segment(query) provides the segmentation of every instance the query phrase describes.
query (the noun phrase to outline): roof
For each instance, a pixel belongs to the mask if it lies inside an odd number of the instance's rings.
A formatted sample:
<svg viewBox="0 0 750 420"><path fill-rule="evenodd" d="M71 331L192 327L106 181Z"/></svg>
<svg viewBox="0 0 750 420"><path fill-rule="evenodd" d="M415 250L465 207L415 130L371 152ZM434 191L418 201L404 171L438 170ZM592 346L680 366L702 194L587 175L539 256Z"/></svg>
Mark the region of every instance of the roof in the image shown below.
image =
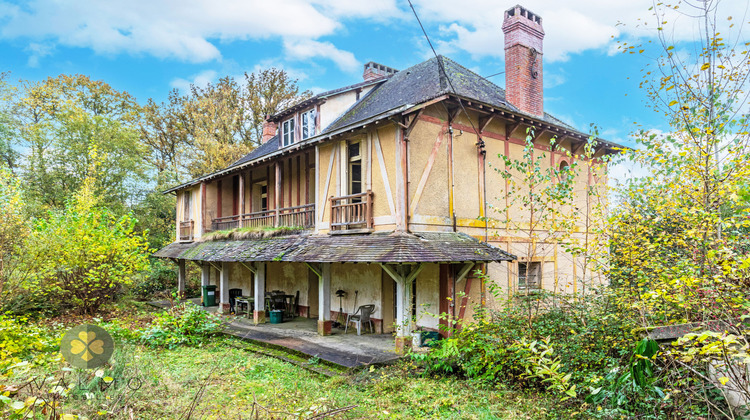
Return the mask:
<svg viewBox="0 0 750 420"><path fill-rule="evenodd" d="M279 140L279 136L278 134L273 137L256 148L246 155L230 165L227 169L233 167L238 166L274 152L278 150L280 141Z"/></svg>
<svg viewBox="0 0 750 420"><path fill-rule="evenodd" d="M511 110L518 111L515 107L508 103L505 98L505 92L502 88L451 60L443 56L439 56L418 64L395 74L384 83L376 87L322 132L324 134L386 112L403 105L416 105L446 94L453 94Z"/></svg>
<svg viewBox="0 0 750 420"><path fill-rule="evenodd" d="M444 56L437 56L387 77L359 83L319 94L272 116L274 120L296 109L307 106L319 99L345 91L371 85L376 85L351 107L314 137L295 144L294 150L331 137L339 132L391 116L415 106L444 95L451 95L515 114L562 128L576 135L586 138L590 135L580 131L547 113L542 116L527 115L505 100L505 90L485 78ZM222 174L235 168L286 150L286 148L279 150L278 137L275 137L224 169L170 189L166 193L194 184L208 178ZM601 140L606 147L625 147L614 143Z"/></svg>
<svg viewBox="0 0 750 420"><path fill-rule="evenodd" d="M300 234L252 240L211 241L188 243L173 243L154 253L155 257L217 262L242 262L265 261L332 263L407 263L430 262L434 263L511 261L517 258L498 248L483 242L463 233L449 232L401 233L377 232L372 234L360 235L322 235Z"/></svg>

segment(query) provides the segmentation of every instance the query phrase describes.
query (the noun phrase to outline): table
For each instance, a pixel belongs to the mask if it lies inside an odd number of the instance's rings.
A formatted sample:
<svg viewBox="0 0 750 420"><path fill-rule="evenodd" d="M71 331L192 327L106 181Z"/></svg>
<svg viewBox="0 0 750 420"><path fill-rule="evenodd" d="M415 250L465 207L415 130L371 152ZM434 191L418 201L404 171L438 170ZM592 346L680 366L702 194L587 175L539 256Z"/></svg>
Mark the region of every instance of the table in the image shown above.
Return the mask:
<svg viewBox="0 0 750 420"><path fill-rule="evenodd" d="M249 296L242 296L235 298L235 310L237 315L240 315L241 309L241 305L245 305L245 312L248 318L252 317L251 316L251 308L254 308L254 298Z"/></svg>

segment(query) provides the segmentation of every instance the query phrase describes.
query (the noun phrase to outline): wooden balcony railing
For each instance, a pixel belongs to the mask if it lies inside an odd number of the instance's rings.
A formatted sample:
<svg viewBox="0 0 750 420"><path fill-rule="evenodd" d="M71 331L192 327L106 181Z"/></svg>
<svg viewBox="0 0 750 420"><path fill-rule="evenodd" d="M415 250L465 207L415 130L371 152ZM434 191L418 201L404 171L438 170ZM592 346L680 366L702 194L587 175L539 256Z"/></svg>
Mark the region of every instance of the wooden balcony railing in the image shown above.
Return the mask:
<svg viewBox="0 0 750 420"><path fill-rule="evenodd" d="M188 221L184 221L180 222L179 231L179 241L192 241L194 237L194 223L193 219Z"/></svg>
<svg viewBox="0 0 750 420"><path fill-rule="evenodd" d="M373 191L369 190L363 193L330 198L331 204L331 215L330 230L336 230L364 228L369 229L373 229L373 213L372 209L373 197Z"/></svg>
<svg viewBox="0 0 750 420"><path fill-rule="evenodd" d="M212 230L228 230L237 228L262 227L277 227L282 226L291 227L310 228L314 226L315 204L305 205L244 214L213 219Z"/></svg>
<svg viewBox="0 0 750 420"><path fill-rule="evenodd" d="M212 231L224 230L228 230L235 229L239 227L240 215L235 215L231 216L217 218L213 219L212 224Z"/></svg>

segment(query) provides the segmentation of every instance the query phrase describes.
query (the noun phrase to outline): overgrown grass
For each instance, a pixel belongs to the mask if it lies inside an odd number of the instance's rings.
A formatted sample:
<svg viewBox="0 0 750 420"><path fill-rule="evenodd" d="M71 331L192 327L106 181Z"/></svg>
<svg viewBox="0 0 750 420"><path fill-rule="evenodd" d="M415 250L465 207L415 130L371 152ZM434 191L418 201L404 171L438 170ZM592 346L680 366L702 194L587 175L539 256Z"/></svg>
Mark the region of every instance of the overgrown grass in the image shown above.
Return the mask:
<svg viewBox="0 0 750 420"><path fill-rule="evenodd" d="M334 409L357 405L352 410L333 418L384 419L478 419L557 418L564 415L554 410L555 401L545 396L525 394L498 387L487 387L451 378L430 378L419 375L414 365L406 361L384 368L375 368L331 378L311 372L293 364L245 350L245 342L235 338L222 336L199 347L157 348L135 344L119 344L110 364L97 375L95 371L65 372L48 368L29 372L40 377L65 374L68 382L83 384L69 392L62 404L63 412L92 418L141 419L162 419L183 418L190 411L195 419L233 419L268 418L282 419L305 418ZM21 400L33 395L32 389L22 389L17 398ZM18 377L16 382L21 383L29 379Z"/></svg>
<svg viewBox="0 0 750 420"><path fill-rule="evenodd" d="M295 227L281 226L279 227L251 227L226 230L213 231L202 236L198 241L238 240L261 239L293 234L298 233L305 229L301 227Z"/></svg>

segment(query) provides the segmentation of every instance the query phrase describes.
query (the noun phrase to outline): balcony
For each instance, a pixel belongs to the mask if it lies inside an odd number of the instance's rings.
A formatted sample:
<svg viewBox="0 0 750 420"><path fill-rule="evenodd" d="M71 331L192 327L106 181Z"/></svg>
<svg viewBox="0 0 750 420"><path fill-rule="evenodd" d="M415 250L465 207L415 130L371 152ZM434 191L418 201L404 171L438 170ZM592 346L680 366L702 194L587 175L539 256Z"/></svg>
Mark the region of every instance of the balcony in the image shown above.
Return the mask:
<svg viewBox="0 0 750 420"><path fill-rule="evenodd" d="M315 204L307 204L305 205L258 212L248 213L237 215L218 218L213 219L212 226L212 230L228 230L240 228L285 227L313 228L314 224Z"/></svg>
<svg viewBox="0 0 750 420"><path fill-rule="evenodd" d="M373 192L369 190L363 193L330 198L331 204L331 213L330 228L333 233L358 233L364 231L370 231L373 227L373 212L372 208L373 198Z"/></svg>
<svg viewBox="0 0 750 420"><path fill-rule="evenodd" d="M193 219L188 221L184 221L179 223L179 241L189 242L194 239L193 231L194 233L194 223Z"/></svg>

